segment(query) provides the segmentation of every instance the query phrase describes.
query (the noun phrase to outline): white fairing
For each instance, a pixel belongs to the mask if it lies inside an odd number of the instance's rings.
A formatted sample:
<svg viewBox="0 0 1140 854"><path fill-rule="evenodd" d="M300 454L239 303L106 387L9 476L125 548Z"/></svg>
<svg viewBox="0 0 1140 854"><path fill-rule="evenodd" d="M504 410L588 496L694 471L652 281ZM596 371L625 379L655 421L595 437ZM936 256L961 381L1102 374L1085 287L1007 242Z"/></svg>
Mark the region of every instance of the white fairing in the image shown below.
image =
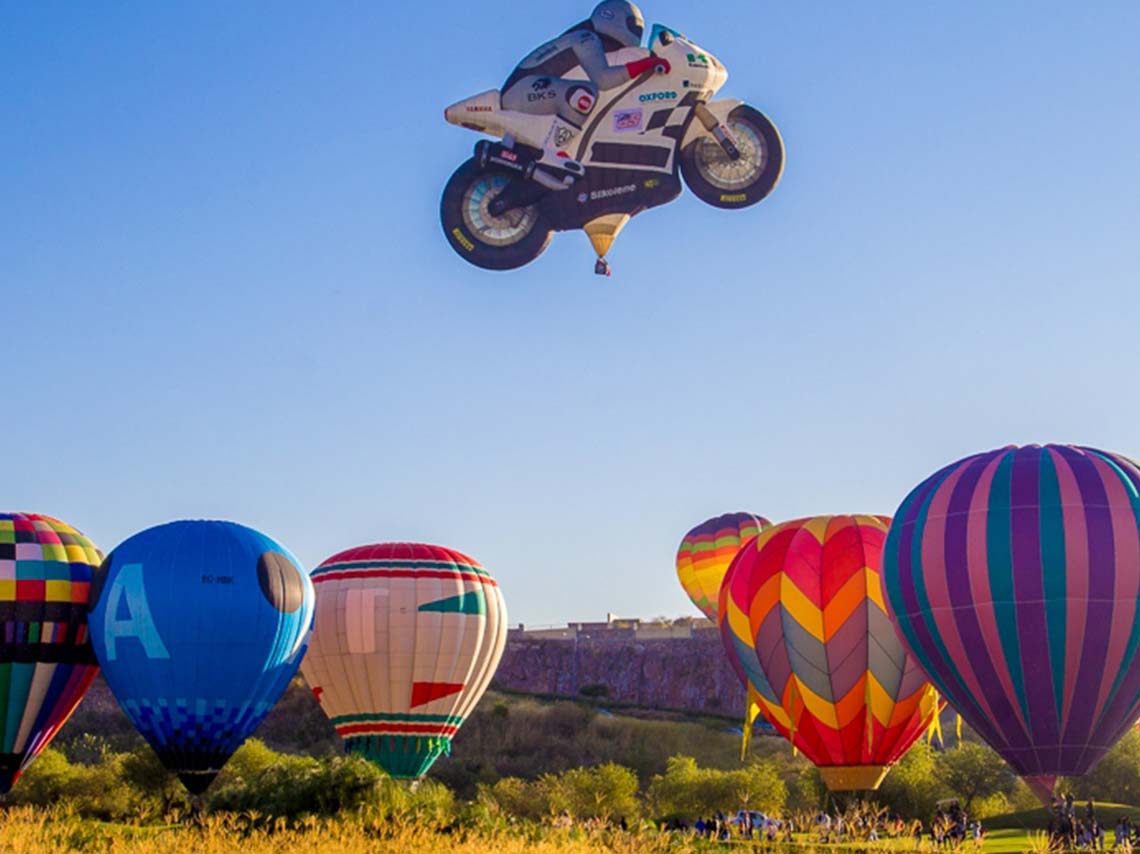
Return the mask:
<svg viewBox="0 0 1140 854"><path fill-rule="evenodd" d="M594 144L613 143L626 148L643 144L649 149L663 149L661 154L647 151L646 163L637 165L650 171L672 172L677 147L676 129L688 120L695 100L707 101L727 82L727 71L716 59L691 42L679 37L670 43L652 44L654 54L668 60L671 67L668 74L649 74L612 89L600 92L597 103L578 134L563 147L577 160L588 164L594 157ZM535 147L542 147L552 126L552 116L502 110L499 90L489 90L452 105L444 111L448 122L501 138L510 135L519 141ZM611 65L627 63L647 56L643 48L624 48L606 55ZM709 107L721 118L740 101L724 101ZM704 127L695 121L689 124L685 139L704 133ZM579 66L563 75L568 79L585 79L585 73Z"/></svg>

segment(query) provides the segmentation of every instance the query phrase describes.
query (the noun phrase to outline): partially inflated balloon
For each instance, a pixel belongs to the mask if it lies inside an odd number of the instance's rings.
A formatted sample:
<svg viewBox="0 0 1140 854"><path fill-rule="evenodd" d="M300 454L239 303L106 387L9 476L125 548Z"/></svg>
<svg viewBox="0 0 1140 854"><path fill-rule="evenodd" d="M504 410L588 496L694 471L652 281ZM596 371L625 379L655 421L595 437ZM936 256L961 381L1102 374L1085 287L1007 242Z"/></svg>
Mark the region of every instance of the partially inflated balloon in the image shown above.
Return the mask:
<svg viewBox="0 0 1140 854"><path fill-rule="evenodd" d="M134 535L112 551L97 574L89 618L93 644L108 684L121 706L167 767L178 774L190 792L203 793L229 757L268 714L297 670L312 623L314 593L306 572L286 549L264 534L232 522L182 521L155 527Z"/></svg>
<svg viewBox="0 0 1140 854"><path fill-rule="evenodd" d="M905 498L891 527L884 553L884 586L902 638L937 686L971 726L1021 774L1035 779L1044 793L1055 775L1076 776L1088 771L1136 720L1140 710L1140 664L1135 653L1140 642L1140 469L1125 457L1088 448L1051 445L1003 448L959 460L926 479Z"/></svg>
<svg viewBox="0 0 1140 854"><path fill-rule="evenodd" d="M99 670L88 638L86 605L93 570L103 560L100 551L82 534L58 519L35 514L0 513L0 793L6 793L30 762L42 751L73 711Z"/></svg>
<svg viewBox="0 0 1140 854"><path fill-rule="evenodd" d="M895 636L880 589L881 551L889 520L883 516L818 516L784 523L762 532L741 554L739 571L748 578L749 624L759 662L772 694L758 697L769 719L820 771L832 791L876 789L888 770L930 726L939 705L934 690Z"/></svg>
<svg viewBox="0 0 1140 854"><path fill-rule="evenodd" d="M303 674L349 750L366 755L395 777L414 778L424 775L439 755L449 751L451 739L484 693L501 658L506 639L506 612L499 587L489 573L471 558L445 547L407 543L389 543L353 548L329 558L311 573L317 594L317 611L311 647L302 665Z"/></svg>
<svg viewBox="0 0 1140 854"><path fill-rule="evenodd" d="M717 606L721 585L728 567L743 543L771 525L767 519L745 512L727 514L707 520L687 533L679 546L676 559L676 568L679 580L692 602L711 620L717 620Z"/></svg>

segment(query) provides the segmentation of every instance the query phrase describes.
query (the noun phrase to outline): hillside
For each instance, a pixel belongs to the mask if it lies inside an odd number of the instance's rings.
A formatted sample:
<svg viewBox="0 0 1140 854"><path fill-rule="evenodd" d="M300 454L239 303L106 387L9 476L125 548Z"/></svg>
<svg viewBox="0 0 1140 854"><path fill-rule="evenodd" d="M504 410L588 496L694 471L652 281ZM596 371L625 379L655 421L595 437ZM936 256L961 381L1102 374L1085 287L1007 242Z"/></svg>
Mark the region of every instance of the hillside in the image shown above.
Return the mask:
<svg viewBox="0 0 1140 854"><path fill-rule="evenodd" d="M477 782L493 782L503 776L532 777L610 761L635 769L642 780L662 771L669 756L683 754L699 757L703 767L728 769L739 767L740 734L728 721L715 717L632 709L630 715L580 702L535 699L490 690L454 739L451 757L441 757L430 773L462 794L471 794ZM254 735L275 750L319 756L343 750L331 725L300 678L296 679ZM104 745L116 750L128 750L142 742L100 676L54 743L74 760L83 761L98 754ZM791 754L783 739L758 737L754 742L753 755Z"/></svg>

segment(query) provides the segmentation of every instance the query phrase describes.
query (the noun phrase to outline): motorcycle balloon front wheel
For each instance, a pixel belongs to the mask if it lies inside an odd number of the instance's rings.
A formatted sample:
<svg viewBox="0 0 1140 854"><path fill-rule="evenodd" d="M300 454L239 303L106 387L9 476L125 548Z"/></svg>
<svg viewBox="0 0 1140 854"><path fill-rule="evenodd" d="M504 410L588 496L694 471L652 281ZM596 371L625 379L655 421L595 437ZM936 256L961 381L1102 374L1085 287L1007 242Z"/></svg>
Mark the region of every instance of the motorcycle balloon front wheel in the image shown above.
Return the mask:
<svg viewBox="0 0 1140 854"><path fill-rule="evenodd" d="M688 187L705 203L722 208L742 208L758 203L770 194L780 179L784 164L784 147L778 130L763 113L747 105L740 105L730 112L725 123L735 139L741 157L733 161L713 136L704 134L684 148L681 154L681 172Z"/></svg>
<svg viewBox="0 0 1140 854"><path fill-rule="evenodd" d="M482 171L472 158L457 169L448 182L442 196L440 212L444 233L453 249L468 262L484 269L505 270L521 267L538 257L546 248L553 234L537 204L514 209L499 216L490 214L489 206L510 180L506 174Z"/></svg>

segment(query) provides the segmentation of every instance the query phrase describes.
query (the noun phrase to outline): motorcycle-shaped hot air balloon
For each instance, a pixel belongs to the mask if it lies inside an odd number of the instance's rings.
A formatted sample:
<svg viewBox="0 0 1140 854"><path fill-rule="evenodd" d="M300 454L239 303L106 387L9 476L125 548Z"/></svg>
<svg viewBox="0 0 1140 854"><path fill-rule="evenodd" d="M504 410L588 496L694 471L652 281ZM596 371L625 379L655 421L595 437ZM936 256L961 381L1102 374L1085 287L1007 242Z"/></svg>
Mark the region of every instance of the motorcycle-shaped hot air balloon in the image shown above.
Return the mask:
<svg viewBox="0 0 1140 854"><path fill-rule="evenodd" d="M7 793L32 760L47 746L78 704L99 671L88 633L87 602L92 575L102 560L101 552L81 533L60 520L38 514L0 513L0 794Z"/></svg>
<svg viewBox="0 0 1140 854"><path fill-rule="evenodd" d="M717 59L675 30L655 24L648 43L651 55L666 60L653 70L641 74L627 84L599 94L581 130L565 129L558 143L582 171L557 177L539 166L543 143L551 131L552 117L503 109L499 89L490 90L451 105L444 113L448 122L502 139L477 142L474 155L453 174L445 187L440 208L443 230L452 248L469 263L486 269L507 270L526 265L544 251L554 231L584 229L599 256L594 271L608 276L610 269L605 257L617 234L634 215L678 198L683 182L703 201L719 208L744 208L760 202L774 189L782 173L785 153L778 130L762 112L736 99L711 100L727 79L727 71ZM628 47L612 53L612 62L623 63L644 59L645 49Z"/></svg>
<svg viewBox="0 0 1140 854"><path fill-rule="evenodd" d="M138 731L147 739L164 765L178 775L193 796L203 793L232 754L268 714L297 671L312 624L313 587L297 560L277 542L258 531L230 522L182 520L141 531L115 548L104 562L93 584L89 621L93 645L110 689Z"/></svg>
<svg viewBox="0 0 1140 854"><path fill-rule="evenodd" d="M1079 776L1089 771L1136 721L1140 709L1140 467L1118 454L1067 445L1006 447L962 459L929 476L904 499L891 526L884 550L884 588L901 638L941 692L971 726L1047 803L1057 775Z"/></svg>
<svg viewBox="0 0 1140 854"><path fill-rule="evenodd" d="M441 754L450 753L450 741L488 687L505 647L507 629L505 604L496 581L476 560L449 548L415 543L386 543L353 548L331 557L311 572L318 603L311 645L302 665L303 675L349 750L363 755L397 778L421 778Z"/></svg>
<svg viewBox="0 0 1140 854"><path fill-rule="evenodd" d="M676 556L676 569L679 581L693 603L711 620L717 621L717 603L725 573L743 543L771 524L767 519L747 512L736 512L709 519L689 531L682 540Z"/></svg>
<svg viewBox="0 0 1140 854"><path fill-rule="evenodd" d="M877 515L818 516L782 523L764 531L743 547L731 572L738 588L730 594L748 604L748 626L764 681L754 693L763 712L781 734L818 767L827 786L832 792L876 789L890 768L931 725L939 708L936 692L897 638L880 591L881 552L889 520Z"/></svg>

